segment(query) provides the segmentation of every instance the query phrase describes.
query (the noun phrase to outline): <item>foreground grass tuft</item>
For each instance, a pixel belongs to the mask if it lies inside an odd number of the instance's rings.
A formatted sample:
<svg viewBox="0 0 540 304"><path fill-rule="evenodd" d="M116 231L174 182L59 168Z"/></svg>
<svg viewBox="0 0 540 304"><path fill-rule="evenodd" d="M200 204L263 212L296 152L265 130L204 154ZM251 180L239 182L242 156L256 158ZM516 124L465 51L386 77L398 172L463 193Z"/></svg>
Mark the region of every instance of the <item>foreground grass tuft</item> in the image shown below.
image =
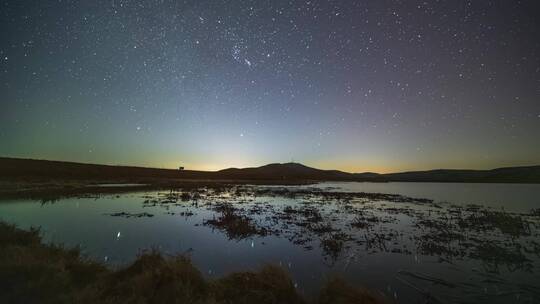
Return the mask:
<svg viewBox="0 0 540 304"><path fill-rule="evenodd" d="M99 263L83 258L78 250L43 244L38 230L25 231L4 223L0 223L0 303L167 303L220 304L232 303L239 304L301 304L309 303L298 294L290 277L281 267L267 266L256 272L241 272L228 275L216 280L208 280L195 268L187 257L181 256L166 258L156 252L150 252L142 255L130 265L118 270L112 270ZM340 280L332 279L322 289L319 298L314 303L322 304L335 303L343 304L356 303L374 304L383 302L367 290L353 288Z"/></svg>
<svg viewBox="0 0 540 304"><path fill-rule="evenodd" d="M95 282L108 272L103 265L81 258L79 251L74 249L66 249L61 247L41 244L41 240L38 230L24 231L0 222L0 303L68 303L73 302L75 294L89 285Z"/></svg>
<svg viewBox="0 0 540 304"><path fill-rule="evenodd" d="M372 304L383 303L381 296L378 296L365 289L359 288L353 288L341 279L332 277L322 289L319 296L318 304L347 304L351 303L364 304Z"/></svg>

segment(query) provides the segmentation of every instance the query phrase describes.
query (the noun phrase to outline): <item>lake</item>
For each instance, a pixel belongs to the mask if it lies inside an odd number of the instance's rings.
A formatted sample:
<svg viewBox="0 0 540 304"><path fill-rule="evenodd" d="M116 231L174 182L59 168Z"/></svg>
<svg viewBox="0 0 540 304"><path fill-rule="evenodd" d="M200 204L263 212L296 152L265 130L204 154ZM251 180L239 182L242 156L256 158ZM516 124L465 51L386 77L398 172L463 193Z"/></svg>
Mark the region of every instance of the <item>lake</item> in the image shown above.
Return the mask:
<svg viewBox="0 0 540 304"><path fill-rule="evenodd" d="M80 247L85 255L115 266L128 263L144 250L158 250L166 254L186 254L206 276L215 277L234 271L252 270L269 263L280 265L290 272L299 291L308 296L312 296L327 277L337 275L352 283L378 290L401 303L435 302L450 303L538 303L540 299L540 185L513 184L405 183L325 183L303 186L264 186L238 185L95 195L84 195L51 201L29 200L0 200L0 220L17 224L20 228L40 227L45 241Z"/></svg>

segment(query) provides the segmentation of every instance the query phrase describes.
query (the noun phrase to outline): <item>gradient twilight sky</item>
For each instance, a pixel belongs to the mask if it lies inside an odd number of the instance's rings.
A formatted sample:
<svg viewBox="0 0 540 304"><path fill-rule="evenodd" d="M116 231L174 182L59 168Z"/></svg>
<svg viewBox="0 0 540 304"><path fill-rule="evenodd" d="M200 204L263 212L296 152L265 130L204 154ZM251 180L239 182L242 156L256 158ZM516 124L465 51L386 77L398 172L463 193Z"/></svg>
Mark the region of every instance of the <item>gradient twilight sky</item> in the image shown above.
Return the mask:
<svg viewBox="0 0 540 304"><path fill-rule="evenodd" d="M540 163L540 4L538 0L522 1L444 1L274 1L264 0L242 1L129 1L125 0L89 1L39 1L3 0L0 9L0 156L166 167L185 166L190 169L215 169L263 165L267 163L295 161L319 168L382 172L438 168L487 168Z"/></svg>

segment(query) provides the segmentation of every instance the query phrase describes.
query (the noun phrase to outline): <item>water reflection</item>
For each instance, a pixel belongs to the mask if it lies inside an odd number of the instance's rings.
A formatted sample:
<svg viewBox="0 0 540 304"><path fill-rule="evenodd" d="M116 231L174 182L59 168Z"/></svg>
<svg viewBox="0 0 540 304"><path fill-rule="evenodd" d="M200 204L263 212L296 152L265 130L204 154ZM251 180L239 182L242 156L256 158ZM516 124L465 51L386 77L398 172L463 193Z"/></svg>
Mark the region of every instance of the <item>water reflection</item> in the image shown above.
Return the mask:
<svg viewBox="0 0 540 304"><path fill-rule="evenodd" d="M170 254L189 252L198 266L211 276L253 267L265 263L278 263L290 269L300 289L310 292L326 274L338 273L352 281L385 291L389 296L399 298L401 302L431 301L462 302L464 295L475 302L519 301L525 303L539 299L537 278L540 256L540 212L536 209L529 212L510 212L483 205L456 205L396 194L353 192L333 187L277 187L222 185L215 187L195 187L165 191L99 196L94 195L76 199L62 199L56 202L49 201L38 210L35 203L0 205L0 218L23 225L42 225L49 240L70 244L82 244L89 254L107 262L115 263L129 261L142 248L154 248ZM109 243L113 234L114 244Z"/></svg>
<svg viewBox="0 0 540 304"><path fill-rule="evenodd" d="M529 213L511 213L477 205L461 206L434 202L428 199L414 198L391 194L323 191L319 189L300 189L235 186L227 191L204 188L158 194L156 198L144 201L143 205L161 206L169 211L173 205L177 210L186 208L178 214L193 214L190 208L204 208L212 212L212 218L204 220L202 224L222 231L231 239L243 239L248 237L273 235L285 238L309 251L317 244L326 257L334 261L339 258L345 250L362 250L367 253L389 252L404 254L418 253L424 255L437 256L441 262L451 263L457 259L471 259L480 260L485 268L497 273L500 266L506 266L508 270L532 270L532 256L540 255L538 243L540 219L536 211ZM272 201L280 198L279 203Z"/></svg>

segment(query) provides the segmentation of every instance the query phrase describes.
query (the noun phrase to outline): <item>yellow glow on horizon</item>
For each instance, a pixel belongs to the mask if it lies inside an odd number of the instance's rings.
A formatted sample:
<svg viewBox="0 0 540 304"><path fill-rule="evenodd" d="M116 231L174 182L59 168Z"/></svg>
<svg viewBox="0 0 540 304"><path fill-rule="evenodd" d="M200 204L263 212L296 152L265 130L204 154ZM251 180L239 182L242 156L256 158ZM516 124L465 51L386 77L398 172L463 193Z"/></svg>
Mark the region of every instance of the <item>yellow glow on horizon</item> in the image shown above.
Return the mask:
<svg viewBox="0 0 540 304"><path fill-rule="evenodd" d="M230 168L243 168L258 167L277 162L270 162L264 163L244 161L228 162L180 162L171 161L164 163L162 163L157 167L161 168L172 169L178 169L179 166L183 166L185 170L208 171L217 171ZM304 163L300 162L304 165L318 169L327 170L338 170L351 173L361 173L365 172L386 173L398 172L399 168L387 166L383 166L376 164L366 164L362 166L352 164L348 164L325 162L317 163L319 162L308 162Z"/></svg>

